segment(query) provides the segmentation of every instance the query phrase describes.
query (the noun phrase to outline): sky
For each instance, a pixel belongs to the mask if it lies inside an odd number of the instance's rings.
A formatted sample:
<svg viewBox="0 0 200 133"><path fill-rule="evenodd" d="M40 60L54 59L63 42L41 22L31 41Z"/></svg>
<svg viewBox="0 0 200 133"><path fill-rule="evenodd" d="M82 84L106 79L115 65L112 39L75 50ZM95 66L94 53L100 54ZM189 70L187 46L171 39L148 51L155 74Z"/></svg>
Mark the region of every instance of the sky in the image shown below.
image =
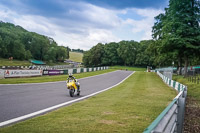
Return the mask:
<svg viewBox="0 0 200 133"><path fill-rule="evenodd" d="M19 25L29 31L38 33L47 36L51 37L61 46L68 46L72 49L79 49L88 50L92 47L98 43L118 42L122 40L132 40L139 41L144 40L151 39L151 34L152 27L155 21L154 18L157 15L164 12L164 8L168 6L168 0L0 0L0 20L4 22L9 22L14 24Z"/></svg>

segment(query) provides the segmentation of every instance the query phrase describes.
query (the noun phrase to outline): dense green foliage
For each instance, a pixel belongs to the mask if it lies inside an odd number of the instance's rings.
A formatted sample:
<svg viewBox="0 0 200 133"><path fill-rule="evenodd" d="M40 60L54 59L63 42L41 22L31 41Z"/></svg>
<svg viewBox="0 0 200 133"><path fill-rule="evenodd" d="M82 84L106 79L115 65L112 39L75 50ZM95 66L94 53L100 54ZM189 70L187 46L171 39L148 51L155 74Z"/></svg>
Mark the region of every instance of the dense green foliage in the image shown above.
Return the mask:
<svg viewBox="0 0 200 133"><path fill-rule="evenodd" d="M200 25L199 27L200 19L200 2L197 0L170 0L169 3L169 8L166 8L164 14L160 14L154 18L157 20L153 27L153 38L158 42L157 44L159 48L159 52L164 56L167 55L171 57L171 61L175 61L180 68L182 65L182 60L184 61L185 71L189 63L192 63L189 65L196 63L196 60L199 60L200 44Z"/></svg>
<svg viewBox="0 0 200 133"><path fill-rule="evenodd" d="M169 62L164 61L164 62L160 64L160 60L155 60L158 55L158 52L154 49L153 49L156 45L154 40L145 40L140 42L132 41L122 41L118 43L114 42L109 43L104 45L100 43L93 47L89 50L84 52L83 61L85 66L90 66L113 65L111 66L116 65L135 66L140 66L144 67L149 66L156 66L160 65L165 66L163 65L169 64Z"/></svg>
<svg viewBox="0 0 200 133"><path fill-rule="evenodd" d="M151 65L154 63L150 61L149 54L146 50L150 43L152 43L155 41L149 40L147 41L143 41L139 43L134 41L122 41L118 43L114 42L113 42L106 44L105 45L100 43L93 47L88 51L84 52L83 61L85 66L92 66L111 65L118 65L137 66L142 66Z"/></svg>
<svg viewBox="0 0 200 133"><path fill-rule="evenodd" d="M25 60L32 59L30 58L51 62L62 61L67 58L69 58L69 51L68 47L60 46L58 46L56 42L53 39L46 36L40 35L36 33L30 32L29 32L21 27L10 23L5 23L1 21L0 22L0 57L5 58L13 57L14 59Z"/></svg>

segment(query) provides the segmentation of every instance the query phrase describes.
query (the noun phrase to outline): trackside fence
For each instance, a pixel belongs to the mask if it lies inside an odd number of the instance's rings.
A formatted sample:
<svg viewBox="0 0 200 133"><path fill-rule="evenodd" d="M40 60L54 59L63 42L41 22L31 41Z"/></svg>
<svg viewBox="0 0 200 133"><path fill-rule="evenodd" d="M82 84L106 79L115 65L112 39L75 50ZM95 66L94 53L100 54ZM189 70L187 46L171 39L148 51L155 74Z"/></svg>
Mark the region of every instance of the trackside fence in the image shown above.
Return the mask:
<svg viewBox="0 0 200 133"><path fill-rule="evenodd" d="M173 80L171 80L167 77L163 75L158 71L157 72L157 73L162 79L165 83L179 92L178 94L173 100L164 110L149 126L145 129L144 133L181 133L183 128L184 116L185 108L185 104L187 93L187 86L184 85L177 82Z"/></svg>
<svg viewBox="0 0 200 133"><path fill-rule="evenodd" d="M105 66L101 67L85 68L78 68L62 69L46 70L31 70L33 69L27 70L14 70L6 69L8 70L0 69L0 79L3 78L21 77L30 77L35 76L52 75L63 75L79 73L95 71L106 70L104 69L109 69L109 67L108 66Z"/></svg>

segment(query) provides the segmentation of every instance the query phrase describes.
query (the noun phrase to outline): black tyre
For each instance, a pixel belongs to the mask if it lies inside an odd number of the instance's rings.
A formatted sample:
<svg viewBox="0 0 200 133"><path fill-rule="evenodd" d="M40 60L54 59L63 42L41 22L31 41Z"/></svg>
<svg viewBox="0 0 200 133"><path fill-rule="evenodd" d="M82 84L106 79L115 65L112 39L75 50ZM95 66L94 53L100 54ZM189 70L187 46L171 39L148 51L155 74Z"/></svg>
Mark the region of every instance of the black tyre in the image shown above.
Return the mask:
<svg viewBox="0 0 200 133"><path fill-rule="evenodd" d="M80 94L80 86L78 86L77 95L78 97Z"/></svg>
<svg viewBox="0 0 200 133"><path fill-rule="evenodd" d="M71 97L74 97L74 94L75 90L74 89L70 89L69 92Z"/></svg>

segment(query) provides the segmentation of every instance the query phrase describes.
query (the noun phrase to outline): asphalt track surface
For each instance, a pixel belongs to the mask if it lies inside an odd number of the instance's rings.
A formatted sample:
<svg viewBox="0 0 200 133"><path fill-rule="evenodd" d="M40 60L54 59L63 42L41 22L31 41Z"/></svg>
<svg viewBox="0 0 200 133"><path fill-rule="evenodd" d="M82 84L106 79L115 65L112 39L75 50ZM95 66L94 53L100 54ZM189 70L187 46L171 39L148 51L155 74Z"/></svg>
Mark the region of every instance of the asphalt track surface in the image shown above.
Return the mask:
<svg viewBox="0 0 200 133"><path fill-rule="evenodd" d="M133 72L129 71L115 71L108 73L81 79L77 81L79 81L81 85L81 94L80 96L70 97L68 89L67 90L65 81L58 82L44 83L29 84L9 85L0 85L0 123L19 117L35 112L54 106L65 102L80 98L105 89L113 86L120 82L130 75Z"/></svg>

